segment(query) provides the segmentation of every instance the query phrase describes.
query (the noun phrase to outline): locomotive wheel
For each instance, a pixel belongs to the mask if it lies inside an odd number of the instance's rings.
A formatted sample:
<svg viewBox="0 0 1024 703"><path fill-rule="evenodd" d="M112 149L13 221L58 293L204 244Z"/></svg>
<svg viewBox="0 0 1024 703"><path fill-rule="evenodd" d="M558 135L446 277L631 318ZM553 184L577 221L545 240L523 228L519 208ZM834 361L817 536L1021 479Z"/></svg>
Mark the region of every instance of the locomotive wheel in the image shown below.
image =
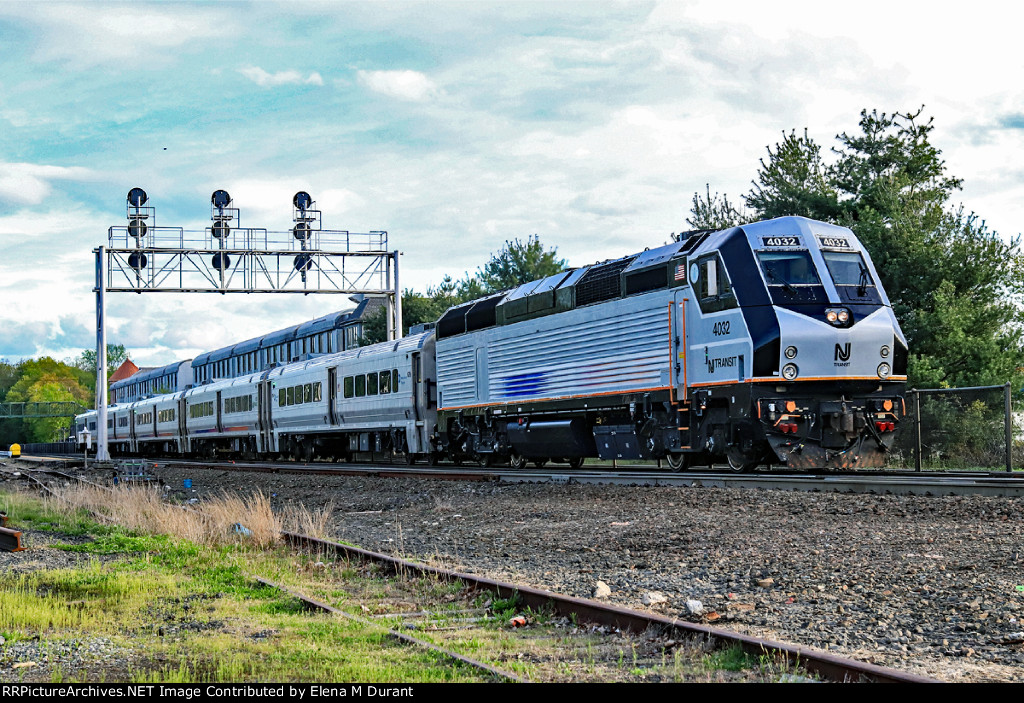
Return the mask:
<svg viewBox="0 0 1024 703"><path fill-rule="evenodd" d="M569 467L573 469L578 469L583 465L585 461L585 457L573 457L568 460Z"/></svg>
<svg viewBox="0 0 1024 703"><path fill-rule="evenodd" d="M669 452L666 456L666 458L669 468L673 472L680 472L687 468L689 463L687 454L683 453L673 453Z"/></svg>
<svg viewBox="0 0 1024 703"><path fill-rule="evenodd" d="M730 469L735 472L749 472L756 468L760 463L760 456L757 456L736 450L729 450L726 456Z"/></svg>
<svg viewBox="0 0 1024 703"><path fill-rule="evenodd" d="M537 469L541 469L550 461L546 458L539 458L534 460L532 462Z"/></svg>
<svg viewBox="0 0 1024 703"><path fill-rule="evenodd" d="M510 467L515 470L521 470L525 468L527 464L526 458L521 455L517 453L513 452L510 456Z"/></svg>

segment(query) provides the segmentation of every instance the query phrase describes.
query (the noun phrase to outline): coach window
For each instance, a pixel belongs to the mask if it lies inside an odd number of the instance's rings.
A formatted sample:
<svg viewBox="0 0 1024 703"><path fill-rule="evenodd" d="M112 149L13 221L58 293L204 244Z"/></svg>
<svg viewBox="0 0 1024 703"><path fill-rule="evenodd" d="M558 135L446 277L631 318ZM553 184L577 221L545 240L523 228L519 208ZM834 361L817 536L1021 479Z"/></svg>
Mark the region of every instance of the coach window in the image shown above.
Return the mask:
<svg viewBox="0 0 1024 703"><path fill-rule="evenodd" d="M366 394L366 377L361 374L356 376L355 377L355 393L356 397L364 397Z"/></svg>
<svg viewBox="0 0 1024 703"><path fill-rule="evenodd" d="M312 384L305 384L303 388L303 402L312 402Z"/></svg>
<svg viewBox="0 0 1024 703"><path fill-rule="evenodd" d="M289 407L295 403L294 387L288 387L286 393L286 403Z"/></svg>
<svg viewBox="0 0 1024 703"><path fill-rule="evenodd" d="M350 398L354 397L354 377L345 377L344 382L344 398Z"/></svg>
<svg viewBox="0 0 1024 703"><path fill-rule="evenodd" d="M317 382L313 384L313 402L320 402L322 398L321 389L321 382Z"/></svg>
<svg viewBox="0 0 1024 703"><path fill-rule="evenodd" d="M379 381L380 392L382 395L391 393L391 375L389 371L385 370L380 372Z"/></svg>
<svg viewBox="0 0 1024 703"><path fill-rule="evenodd" d="M367 395L377 395L379 387L378 374L376 371L371 373L367 374Z"/></svg>

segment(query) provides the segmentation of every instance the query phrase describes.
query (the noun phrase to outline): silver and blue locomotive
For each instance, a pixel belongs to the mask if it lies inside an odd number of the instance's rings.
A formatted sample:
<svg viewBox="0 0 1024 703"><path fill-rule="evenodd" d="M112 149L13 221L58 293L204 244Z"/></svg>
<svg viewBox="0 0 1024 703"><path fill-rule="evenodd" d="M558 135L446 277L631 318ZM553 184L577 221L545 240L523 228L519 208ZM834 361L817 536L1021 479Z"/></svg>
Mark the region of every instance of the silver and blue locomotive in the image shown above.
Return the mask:
<svg viewBox="0 0 1024 703"><path fill-rule="evenodd" d="M668 246L566 272L449 310L436 325L440 448L453 457L509 458L514 466L557 459L575 464L592 455L605 459L665 458L672 469L723 462L738 471L769 463L801 469L882 466L903 412L908 347L867 252L850 230L794 216L722 230L697 232Z"/></svg>

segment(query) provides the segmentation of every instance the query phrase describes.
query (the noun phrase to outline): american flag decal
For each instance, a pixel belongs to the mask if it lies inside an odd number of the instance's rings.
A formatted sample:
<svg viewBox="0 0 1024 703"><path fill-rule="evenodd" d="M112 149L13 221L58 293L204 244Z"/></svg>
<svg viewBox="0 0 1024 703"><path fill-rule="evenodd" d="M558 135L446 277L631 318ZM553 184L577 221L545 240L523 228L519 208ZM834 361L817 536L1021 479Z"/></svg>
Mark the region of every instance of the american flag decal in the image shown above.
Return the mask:
<svg viewBox="0 0 1024 703"><path fill-rule="evenodd" d="M681 264L676 267L674 276L674 280L677 281L685 280L685 264Z"/></svg>

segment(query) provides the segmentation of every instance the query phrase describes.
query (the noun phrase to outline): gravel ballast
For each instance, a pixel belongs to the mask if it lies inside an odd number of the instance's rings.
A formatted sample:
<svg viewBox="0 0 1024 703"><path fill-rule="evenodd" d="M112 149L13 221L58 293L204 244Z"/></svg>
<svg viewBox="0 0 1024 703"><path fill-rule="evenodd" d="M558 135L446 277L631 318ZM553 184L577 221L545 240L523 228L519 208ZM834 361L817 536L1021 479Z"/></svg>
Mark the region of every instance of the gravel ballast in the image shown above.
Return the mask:
<svg viewBox="0 0 1024 703"><path fill-rule="evenodd" d="M333 503L330 531L333 537L367 548L579 597L594 598L601 582L607 586L606 601L815 648L948 681L1024 681L1024 527L1021 520L1022 499L979 497L921 497L804 493L747 489L486 483L436 480L251 473L241 471L159 469L159 476L180 495L184 478L192 479L193 496L260 489L278 505L301 502L310 507Z"/></svg>

